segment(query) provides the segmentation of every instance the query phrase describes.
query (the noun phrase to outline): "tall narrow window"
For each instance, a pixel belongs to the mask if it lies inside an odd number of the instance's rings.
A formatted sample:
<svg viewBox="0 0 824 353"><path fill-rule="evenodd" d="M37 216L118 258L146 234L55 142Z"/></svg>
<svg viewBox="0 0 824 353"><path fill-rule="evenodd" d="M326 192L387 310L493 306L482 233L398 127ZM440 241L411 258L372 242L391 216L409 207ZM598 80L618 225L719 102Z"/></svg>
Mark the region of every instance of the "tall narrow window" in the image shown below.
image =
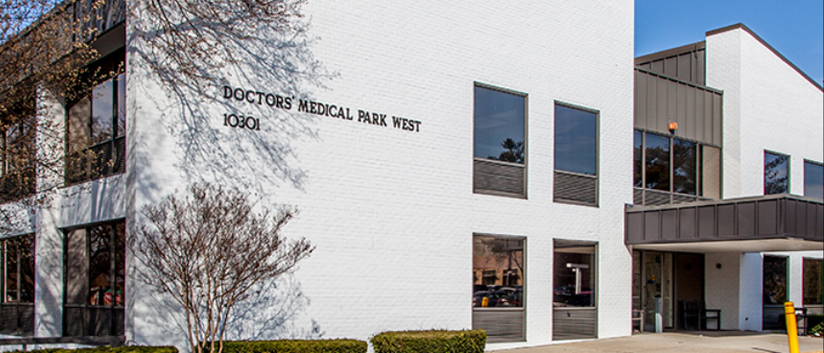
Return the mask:
<svg viewBox="0 0 824 353"><path fill-rule="evenodd" d="M702 146L701 149L701 196L711 199L721 199L721 149L716 147L706 146Z"/></svg>
<svg viewBox="0 0 824 353"><path fill-rule="evenodd" d="M591 338L597 338L597 287L596 248L597 244L593 242L554 239L553 274L553 340L561 340Z"/></svg>
<svg viewBox="0 0 824 353"><path fill-rule="evenodd" d="M30 336L34 334L34 298L35 278L34 257L35 251L34 234L4 239L0 243L2 254L2 280L3 296L0 302L0 333L6 334Z"/></svg>
<svg viewBox="0 0 824 353"><path fill-rule="evenodd" d="M824 260L820 259L803 258L803 306L807 307L813 305L821 306L824 301Z"/></svg>
<svg viewBox="0 0 824 353"><path fill-rule="evenodd" d="M787 285L787 257L775 256L763 256L763 287L762 330L782 329L782 323L780 319L784 309L783 305L788 300Z"/></svg>
<svg viewBox="0 0 824 353"><path fill-rule="evenodd" d="M125 253L125 222L121 222L71 230L66 232L65 248L65 283L64 336L123 336L124 325Z"/></svg>
<svg viewBox="0 0 824 353"><path fill-rule="evenodd" d="M35 154L36 122L34 118L34 104L28 101L13 103L11 107L6 110L7 115L0 118L0 171L0 202L18 199L33 194L36 189L36 158Z"/></svg>
<svg viewBox="0 0 824 353"><path fill-rule="evenodd" d="M68 106L68 121L67 125L68 153L66 176L67 183L74 183L86 181L125 171L125 74L118 74L101 82L86 90L81 89ZM102 72L117 72L122 70L122 50L105 59L99 65Z"/></svg>
<svg viewBox="0 0 824 353"><path fill-rule="evenodd" d="M811 161L805 160L804 167L804 196L820 199L824 199L824 165Z"/></svg>
<svg viewBox="0 0 824 353"><path fill-rule="evenodd" d="M525 339L524 283L525 277L524 246L525 239L518 237L507 237L484 235L474 235L473 240L473 291L472 295L473 307L473 328L486 330L489 342L521 341Z"/></svg>
<svg viewBox="0 0 824 353"><path fill-rule="evenodd" d="M789 156L783 155L764 151L764 195L787 193L789 192Z"/></svg>
<svg viewBox="0 0 824 353"><path fill-rule="evenodd" d="M673 192L684 194L695 195L697 191L697 147L696 143L674 138L672 147L673 151L672 155L673 163Z"/></svg>
<svg viewBox="0 0 824 353"><path fill-rule="evenodd" d="M555 107L554 152L555 160L554 201L559 202L570 202L588 205L597 206L598 184L597 174L598 170L598 113L594 111L571 107L556 103Z"/></svg>
<svg viewBox="0 0 824 353"><path fill-rule="evenodd" d="M669 138L663 136L647 133L646 138L645 155L646 181L645 188L666 191L670 191L670 177L669 173L670 167L670 142Z"/></svg>
<svg viewBox="0 0 824 353"><path fill-rule="evenodd" d="M644 186L643 181L644 166L643 165L644 161L643 156L643 132L636 130L634 132L634 147L633 151L634 165L634 170L633 187L640 188Z"/></svg>
<svg viewBox="0 0 824 353"><path fill-rule="evenodd" d="M517 196L526 197L525 180L526 144L525 137L526 95L479 85L475 85L474 90L474 192L481 193Z"/></svg>

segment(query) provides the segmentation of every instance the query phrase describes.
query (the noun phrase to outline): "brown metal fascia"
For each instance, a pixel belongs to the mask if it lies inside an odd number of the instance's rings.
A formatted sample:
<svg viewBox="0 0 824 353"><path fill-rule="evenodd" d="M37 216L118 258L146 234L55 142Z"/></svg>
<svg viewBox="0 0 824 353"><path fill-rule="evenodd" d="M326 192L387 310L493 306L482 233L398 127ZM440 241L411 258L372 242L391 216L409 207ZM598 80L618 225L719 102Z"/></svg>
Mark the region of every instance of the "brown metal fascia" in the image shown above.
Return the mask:
<svg viewBox="0 0 824 353"><path fill-rule="evenodd" d="M681 84L689 86L707 91L721 95L723 95L723 90L721 90L707 86L702 85L682 80L672 77L664 75L644 69L636 67L634 70L640 72L657 77L675 82Z"/></svg>
<svg viewBox="0 0 824 353"><path fill-rule="evenodd" d="M824 88L821 84L817 82L779 52L762 38L749 28L742 23L739 23L706 32L705 36L707 37L718 34L734 30L741 29L748 33L792 68L800 74L817 88L823 92L824 92Z"/></svg>

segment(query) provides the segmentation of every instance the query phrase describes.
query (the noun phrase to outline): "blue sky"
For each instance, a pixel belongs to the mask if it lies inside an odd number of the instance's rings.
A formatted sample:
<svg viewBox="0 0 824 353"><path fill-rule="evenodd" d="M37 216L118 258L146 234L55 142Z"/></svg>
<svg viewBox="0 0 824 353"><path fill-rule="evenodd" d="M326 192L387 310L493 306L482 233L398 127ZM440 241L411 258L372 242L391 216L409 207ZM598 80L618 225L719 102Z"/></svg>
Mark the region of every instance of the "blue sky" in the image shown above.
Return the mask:
<svg viewBox="0 0 824 353"><path fill-rule="evenodd" d="M785 1L767 0L635 0L635 57L704 40L707 31L742 22L807 74L820 84L824 81L824 0L789 0Z"/></svg>

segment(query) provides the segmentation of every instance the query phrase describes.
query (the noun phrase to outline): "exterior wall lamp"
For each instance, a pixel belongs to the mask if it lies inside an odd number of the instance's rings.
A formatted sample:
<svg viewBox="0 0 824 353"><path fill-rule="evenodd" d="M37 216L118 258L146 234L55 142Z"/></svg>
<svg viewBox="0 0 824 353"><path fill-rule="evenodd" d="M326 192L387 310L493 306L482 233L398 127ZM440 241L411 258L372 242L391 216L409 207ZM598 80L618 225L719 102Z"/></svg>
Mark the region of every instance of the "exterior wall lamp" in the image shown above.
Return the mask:
<svg viewBox="0 0 824 353"><path fill-rule="evenodd" d="M674 135L678 128L678 124L675 122L670 122L668 125L669 132Z"/></svg>

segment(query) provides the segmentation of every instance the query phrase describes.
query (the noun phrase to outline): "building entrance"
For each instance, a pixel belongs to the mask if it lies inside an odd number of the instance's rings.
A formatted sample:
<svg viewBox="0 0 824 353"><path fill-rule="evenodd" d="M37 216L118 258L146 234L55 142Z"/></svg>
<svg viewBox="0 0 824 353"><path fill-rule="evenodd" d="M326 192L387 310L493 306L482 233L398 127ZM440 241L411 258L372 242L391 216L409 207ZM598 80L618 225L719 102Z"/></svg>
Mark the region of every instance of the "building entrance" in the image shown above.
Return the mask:
<svg viewBox="0 0 824 353"><path fill-rule="evenodd" d="M704 298L704 258L702 254L677 253L653 251L644 251L634 250L633 255L633 311L644 317L643 326L637 325L635 329L648 332L656 332L656 320L660 320L661 330L685 329L691 326L684 320L683 306L684 302L702 302ZM656 309L659 304L661 309Z"/></svg>

